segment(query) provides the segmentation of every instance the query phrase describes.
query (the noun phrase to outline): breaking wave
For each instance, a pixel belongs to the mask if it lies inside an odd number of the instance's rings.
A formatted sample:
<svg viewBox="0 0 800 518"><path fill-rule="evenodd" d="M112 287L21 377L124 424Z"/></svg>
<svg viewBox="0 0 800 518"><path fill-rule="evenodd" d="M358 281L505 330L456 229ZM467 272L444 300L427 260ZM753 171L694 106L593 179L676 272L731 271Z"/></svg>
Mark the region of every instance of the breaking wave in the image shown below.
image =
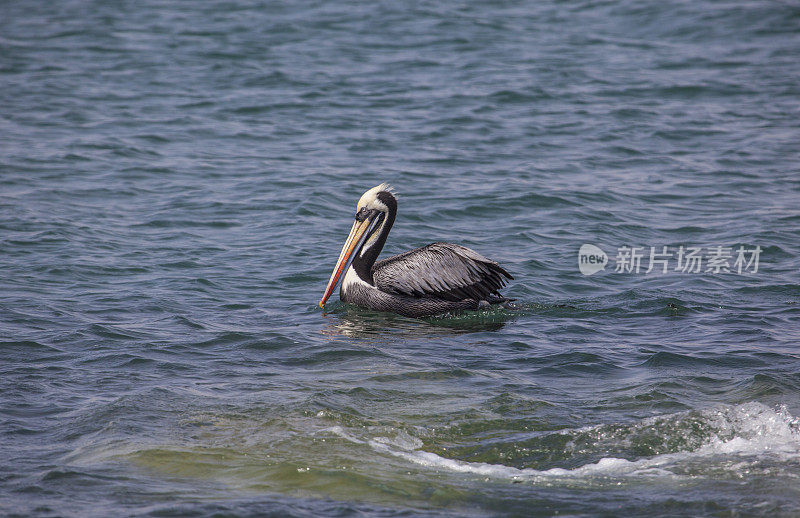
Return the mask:
<svg viewBox="0 0 800 518"><path fill-rule="evenodd" d="M600 425L567 431L576 440L586 441L590 437L595 439L595 447L599 450L608 448L610 442L624 447L641 434L661 434L662 444L681 444L687 448L638 458L607 457L572 468L560 468L538 469L452 459L423 450L423 441L403 431L392 437L358 438L337 425L327 430L353 443L369 445L374 451L403 459L411 463L434 469L491 477L536 481L547 479L595 477L664 476L674 477L707 474L720 469L741 470L765 461L781 463L800 457L800 419L790 414L784 406L774 409L756 401L743 404L648 418L630 426Z"/></svg>

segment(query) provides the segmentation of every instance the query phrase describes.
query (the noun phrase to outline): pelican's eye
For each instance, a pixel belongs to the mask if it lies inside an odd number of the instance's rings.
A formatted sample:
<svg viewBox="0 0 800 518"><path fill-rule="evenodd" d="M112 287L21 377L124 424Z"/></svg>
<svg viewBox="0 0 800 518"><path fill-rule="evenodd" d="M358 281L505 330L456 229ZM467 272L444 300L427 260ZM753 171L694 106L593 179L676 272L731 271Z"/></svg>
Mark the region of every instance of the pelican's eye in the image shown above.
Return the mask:
<svg viewBox="0 0 800 518"><path fill-rule="evenodd" d="M366 207L363 207L356 213L355 218L358 221L363 221L367 216L369 211L368 211Z"/></svg>

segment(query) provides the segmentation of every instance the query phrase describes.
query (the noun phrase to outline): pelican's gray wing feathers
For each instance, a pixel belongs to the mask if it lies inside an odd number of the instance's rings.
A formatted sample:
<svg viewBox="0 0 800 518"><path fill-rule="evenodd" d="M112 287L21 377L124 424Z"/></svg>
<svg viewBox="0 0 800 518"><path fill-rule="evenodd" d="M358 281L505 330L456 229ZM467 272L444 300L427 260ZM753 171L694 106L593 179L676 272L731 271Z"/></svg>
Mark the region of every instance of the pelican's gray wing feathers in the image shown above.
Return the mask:
<svg viewBox="0 0 800 518"><path fill-rule="evenodd" d="M467 299L486 300L494 296L501 297L497 291L504 286L506 279L514 279L511 275L497 263L466 247L449 243L434 243L423 247L379 261L372 268L374 284L381 291L414 297L431 296L448 300L462 300Z"/></svg>

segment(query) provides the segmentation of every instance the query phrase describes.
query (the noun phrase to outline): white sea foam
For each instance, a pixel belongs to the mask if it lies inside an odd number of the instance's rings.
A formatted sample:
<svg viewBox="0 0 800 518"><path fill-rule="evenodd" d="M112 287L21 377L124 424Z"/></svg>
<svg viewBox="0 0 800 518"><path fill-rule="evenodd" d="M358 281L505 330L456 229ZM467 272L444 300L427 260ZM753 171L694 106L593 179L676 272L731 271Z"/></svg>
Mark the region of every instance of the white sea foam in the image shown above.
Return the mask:
<svg viewBox="0 0 800 518"><path fill-rule="evenodd" d="M420 450L423 445L422 441L403 432L394 437L379 437L360 439L337 426L328 430L354 443L367 444L375 451L401 458L412 463L434 469L492 477L536 480L543 479L591 477L662 476L675 477L681 470L681 466L698 461L710 461L717 456L746 458L753 455L759 458L770 456L779 462L800 458L800 420L789 413L784 407L773 409L756 402L732 406L723 406L699 412L695 417L712 430L704 443L694 449L661 454L634 460L609 457L571 469L553 468L545 470L449 459L433 453ZM661 423L679 421L687 417L688 413L681 413L647 419L633 426L639 428L655 427L656 431ZM584 433L600 426L576 429L575 433Z"/></svg>

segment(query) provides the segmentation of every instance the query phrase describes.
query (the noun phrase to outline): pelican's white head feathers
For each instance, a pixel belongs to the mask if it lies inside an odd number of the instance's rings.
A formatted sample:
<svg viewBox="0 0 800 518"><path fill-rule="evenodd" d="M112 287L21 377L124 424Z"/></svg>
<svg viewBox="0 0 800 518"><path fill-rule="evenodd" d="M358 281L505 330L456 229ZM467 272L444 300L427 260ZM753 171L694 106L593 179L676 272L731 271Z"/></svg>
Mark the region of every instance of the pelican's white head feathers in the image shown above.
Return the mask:
<svg viewBox="0 0 800 518"><path fill-rule="evenodd" d="M396 197L396 194L393 187L387 183L383 183L370 189L362 195L357 204L356 210L358 211L363 208L380 210L386 212L388 208L378 197L378 193L385 191Z"/></svg>
<svg viewBox="0 0 800 518"><path fill-rule="evenodd" d="M376 210L381 212L385 215L389 213L389 207L380 199L379 194L383 192L388 193L393 200L396 196L392 186L385 182L370 189L364 193L357 204L356 213L363 209L370 210ZM376 231L372 233L363 246L360 255L363 256L376 242L386 223L385 217Z"/></svg>

